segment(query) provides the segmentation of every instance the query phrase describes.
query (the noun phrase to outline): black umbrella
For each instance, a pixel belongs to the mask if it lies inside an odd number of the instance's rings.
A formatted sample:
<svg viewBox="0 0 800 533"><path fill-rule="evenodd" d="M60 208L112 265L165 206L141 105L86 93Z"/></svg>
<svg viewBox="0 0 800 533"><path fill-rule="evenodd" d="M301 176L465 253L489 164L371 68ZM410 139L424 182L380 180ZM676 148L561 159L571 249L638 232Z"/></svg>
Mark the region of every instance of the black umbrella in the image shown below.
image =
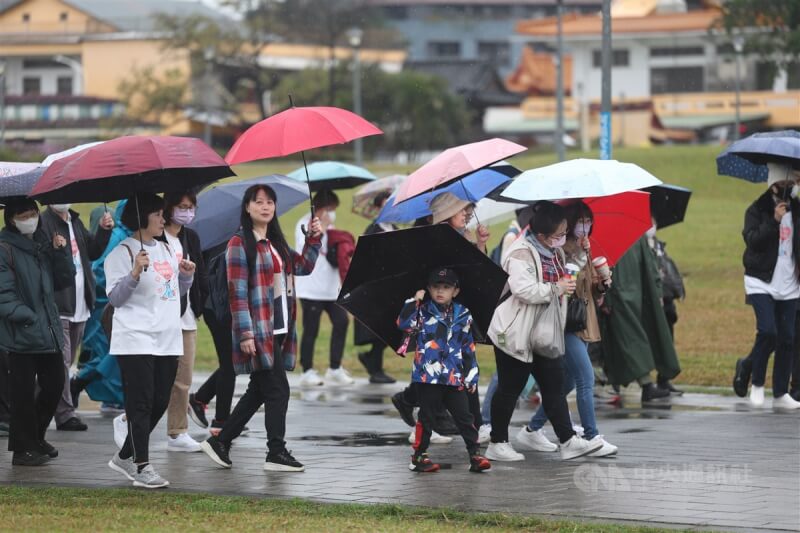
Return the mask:
<svg viewBox="0 0 800 533"><path fill-rule="evenodd" d="M683 222L688 205L692 192L690 189L672 185L663 184L642 189L651 194L650 198L651 214L655 219L658 229L662 229L671 225L678 223Z"/></svg>
<svg viewBox="0 0 800 533"><path fill-rule="evenodd" d="M405 300L414 296L416 291L425 288L429 274L433 269L446 266L458 271L461 291L457 299L471 311L474 321L473 332L478 342L483 342L497 302L506 282L507 274L488 257L448 225L435 225L363 236L359 240L337 303L346 309L395 350L402 344L402 333L397 329L396 320Z"/></svg>

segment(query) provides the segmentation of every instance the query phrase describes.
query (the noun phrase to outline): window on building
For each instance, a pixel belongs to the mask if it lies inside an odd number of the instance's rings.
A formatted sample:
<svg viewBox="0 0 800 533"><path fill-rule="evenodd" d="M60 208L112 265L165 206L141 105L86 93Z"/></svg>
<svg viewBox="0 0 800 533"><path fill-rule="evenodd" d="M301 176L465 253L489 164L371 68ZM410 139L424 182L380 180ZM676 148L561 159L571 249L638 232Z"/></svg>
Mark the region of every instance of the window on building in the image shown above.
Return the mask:
<svg viewBox="0 0 800 533"><path fill-rule="evenodd" d="M614 49L612 52L612 67L625 67L629 66L629 51L626 49ZM593 50L593 66L599 69L602 65L602 54L600 50Z"/></svg>
<svg viewBox="0 0 800 533"><path fill-rule="evenodd" d="M456 41L433 41L428 43L428 55L433 58L458 58L461 54L461 44Z"/></svg>
<svg viewBox="0 0 800 533"><path fill-rule="evenodd" d="M23 59L23 69L69 69L68 66L47 57L41 57L37 58Z"/></svg>
<svg viewBox="0 0 800 533"><path fill-rule="evenodd" d="M68 19L68 12L61 12L59 16L59 20L62 22L66 22Z"/></svg>
<svg viewBox="0 0 800 533"><path fill-rule="evenodd" d="M651 94L677 93L694 92L702 92L704 89L704 67L667 67L665 68L651 68L650 75Z"/></svg>
<svg viewBox="0 0 800 533"><path fill-rule="evenodd" d="M22 21L23 23L27 23L30 22L30 14L28 13L23 13L22 16Z"/></svg>
<svg viewBox="0 0 800 533"><path fill-rule="evenodd" d="M478 44L478 56L482 59L489 61L497 65L504 66L508 66L511 60L510 53L510 43L506 42L500 42L480 41Z"/></svg>
<svg viewBox="0 0 800 533"><path fill-rule="evenodd" d="M73 77L69 76L60 77L57 78L57 95L73 95Z"/></svg>
<svg viewBox="0 0 800 533"><path fill-rule="evenodd" d="M41 94L41 79L38 77L23 77L23 95L37 95Z"/></svg>
<svg viewBox="0 0 800 533"><path fill-rule="evenodd" d="M650 57L676 57L699 56L704 56L705 52L704 48L701 46L693 46L689 47L660 47L650 48Z"/></svg>

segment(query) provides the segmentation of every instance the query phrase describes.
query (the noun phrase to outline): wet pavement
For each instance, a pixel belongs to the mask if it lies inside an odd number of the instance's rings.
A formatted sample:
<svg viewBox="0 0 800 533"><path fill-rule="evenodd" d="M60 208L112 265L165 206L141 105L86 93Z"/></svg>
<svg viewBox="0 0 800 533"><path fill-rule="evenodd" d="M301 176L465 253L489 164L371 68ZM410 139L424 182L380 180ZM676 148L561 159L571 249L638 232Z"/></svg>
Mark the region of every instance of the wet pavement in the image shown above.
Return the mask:
<svg viewBox="0 0 800 533"><path fill-rule="evenodd" d="M419 475L408 471L409 430L400 419L388 398L403 385L368 385L364 379L351 388L298 389L298 375L290 375L293 388L288 417L287 446L308 469L304 473L264 473L265 436L262 411L250 423L251 432L237 440L230 454L235 466L230 470L220 469L203 454L167 453L165 419L153 433L150 461L171 483L171 490L274 497L296 497L329 502L383 503L450 507L468 511L493 511L585 520L635 523L702 530L755 531L800 531L800 413L773 413L770 409L752 410L742 399L690 393L667 404L642 408L632 390L622 408L598 404L598 427L608 440L621 448L617 458L560 461L558 453L526 452L525 462L494 463L491 472L470 474L463 442L457 436L450 445L431 445L431 458L444 464L443 472ZM48 432L48 440L60 450L59 458L40 468L11 467L11 454L0 443L0 483L42 486L124 487L131 485L105 465L115 451L110 418L104 418L83 395L80 414L90 427L85 433ZM510 433L513 437L531 414L530 404L517 408ZM205 432L191 423L190 434L200 440ZM238 378L237 393L242 394L247 378Z"/></svg>

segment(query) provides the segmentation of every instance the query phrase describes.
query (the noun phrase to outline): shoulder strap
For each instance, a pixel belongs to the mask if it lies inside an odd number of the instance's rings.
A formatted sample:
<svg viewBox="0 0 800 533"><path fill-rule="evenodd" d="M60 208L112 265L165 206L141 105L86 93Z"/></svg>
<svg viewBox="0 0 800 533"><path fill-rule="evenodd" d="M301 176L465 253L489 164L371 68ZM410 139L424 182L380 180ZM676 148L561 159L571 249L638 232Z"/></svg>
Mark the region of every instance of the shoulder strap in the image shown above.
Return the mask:
<svg viewBox="0 0 800 533"><path fill-rule="evenodd" d="M133 267L134 261L134 257L132 251L129 246L123 243L121 243L121 247L122 245L127 251L131 260L131 263Z"/></svg>

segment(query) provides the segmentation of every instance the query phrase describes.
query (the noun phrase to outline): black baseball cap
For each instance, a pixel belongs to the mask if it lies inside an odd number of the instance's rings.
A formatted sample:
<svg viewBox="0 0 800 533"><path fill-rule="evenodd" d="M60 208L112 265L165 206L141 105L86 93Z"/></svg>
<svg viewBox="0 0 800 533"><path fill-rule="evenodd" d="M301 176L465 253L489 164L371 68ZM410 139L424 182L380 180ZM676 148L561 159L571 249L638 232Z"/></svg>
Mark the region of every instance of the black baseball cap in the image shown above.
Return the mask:
<svg viewBox="0 0 800 533"><path fill-rule="evenodd" d="M439 283L445 283L454 286L458 286L459 280L457 273L453 269L442 267L444 268L438 268L434 270L429 274L428 281L429 286Z"/></svg>

